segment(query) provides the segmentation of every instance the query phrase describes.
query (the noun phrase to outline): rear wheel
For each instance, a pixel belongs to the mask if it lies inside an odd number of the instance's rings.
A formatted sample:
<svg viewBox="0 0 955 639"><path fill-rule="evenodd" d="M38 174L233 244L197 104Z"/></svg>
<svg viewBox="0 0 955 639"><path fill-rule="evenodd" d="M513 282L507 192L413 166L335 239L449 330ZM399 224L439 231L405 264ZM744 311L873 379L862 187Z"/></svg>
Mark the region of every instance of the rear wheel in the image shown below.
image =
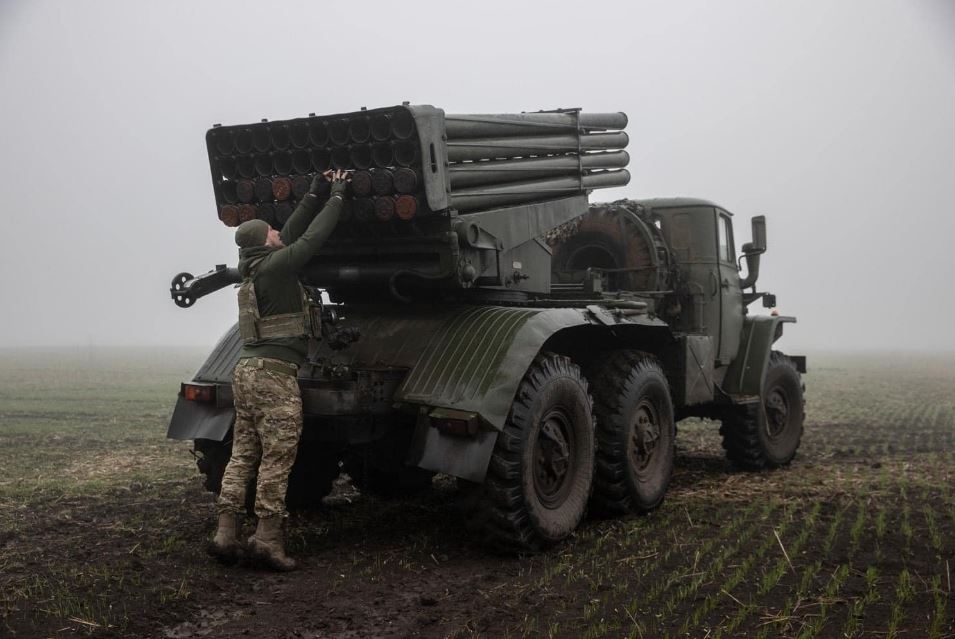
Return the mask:
<svg viewBox="0 0 955 639"><path fill-rule="evenodd" d="M742 468L753 470L778 467L788 464L794 457L802 436L804 420L804 389L799 372L791 360L779 352L773 352L770 358L761 401L751 405L735 407L723 418L720 430L728 458Z"/></svg>
<svg viewBox="0 0 955 639"><path fill-rule="evenodd" d="M674 460L675 426L673 409L667 380L661 366L652 356L634 351L615 351L596 361L593 367L594 409L597 425L597 460L594 491L592 501L595 511L607 515L651 511L662 503L672 475Z"/></svg>
<svg viewBox="0 0 955 639"><path fill-rule="evenodd" d="M519 386L508 419L497 439L484 483L474 487L469 522L485 542L499 549L522 552L538 550L559 542L572 533L584 515L592 488L595 445L593 413L587 383L578 367L567 357L554 354L542 354L536 358Z"/></svg>

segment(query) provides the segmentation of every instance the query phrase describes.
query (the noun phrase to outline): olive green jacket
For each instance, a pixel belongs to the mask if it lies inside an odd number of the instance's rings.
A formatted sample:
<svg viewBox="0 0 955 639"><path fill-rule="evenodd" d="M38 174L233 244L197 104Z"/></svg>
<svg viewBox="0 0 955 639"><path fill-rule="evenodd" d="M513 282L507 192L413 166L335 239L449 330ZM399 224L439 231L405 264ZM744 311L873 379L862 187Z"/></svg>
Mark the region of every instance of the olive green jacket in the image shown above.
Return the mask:
<svg viewBox="0 0 955 639"><path fill-rule="evenodd" d="M261 317L288 313L303 312L299 280L305 266L318 251L334 229L338 221L343 203L341 197L332 197L318 215L314 214L318 206L318 198L307 194L302 200L281 230L284 248L276 249L264 246L240 249L238 270L243 278L248 277L251 260L264 256L252 277ZM286 337L261 340L244 345L239 357L271 357L301 366L307 355L308 341L307 337Z"/></svg>

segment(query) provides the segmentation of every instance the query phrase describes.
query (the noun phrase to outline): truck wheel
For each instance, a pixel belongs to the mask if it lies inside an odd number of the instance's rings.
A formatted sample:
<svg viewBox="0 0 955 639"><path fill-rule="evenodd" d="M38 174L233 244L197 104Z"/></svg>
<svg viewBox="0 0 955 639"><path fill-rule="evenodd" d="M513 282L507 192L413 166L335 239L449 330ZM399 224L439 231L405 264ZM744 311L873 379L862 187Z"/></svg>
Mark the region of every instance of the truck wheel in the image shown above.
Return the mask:
<svg viewBox="0 0 955 639"><path fill-rule="evenodd" d="M804 408L803 386L800 375L792 361L781 353L774 351L771 355L765 381L763 397L760 403L734 408L722 421L720 431L728 458L741 467L750 470L779 467L788 464L793 458L799 446L803 430Z"/></svg>
<svg viewBox="0 0 955 639"><path fill-rule="evenodd" d="M597 459L592 506L597 513L608 515L650 511L662 503L672 475L674 462L675 428L674 415L668 382L661 366L652 356L634 351L617 351L595 361L593 374L594 410L597 426Z"/></svg>
<svg viewBox="0 0 955 639"><path fill-rule="evenodd" d="M595 441L592 405L587 383L578 366L565 356L543 353L537 357L525 375L517 391L507 421L497 439L484 483L475 487L476 494L472 495L470 523L483 541L500 550L521 552L536 551L559 542L572 533L582 519L592 490Z"/></svg>

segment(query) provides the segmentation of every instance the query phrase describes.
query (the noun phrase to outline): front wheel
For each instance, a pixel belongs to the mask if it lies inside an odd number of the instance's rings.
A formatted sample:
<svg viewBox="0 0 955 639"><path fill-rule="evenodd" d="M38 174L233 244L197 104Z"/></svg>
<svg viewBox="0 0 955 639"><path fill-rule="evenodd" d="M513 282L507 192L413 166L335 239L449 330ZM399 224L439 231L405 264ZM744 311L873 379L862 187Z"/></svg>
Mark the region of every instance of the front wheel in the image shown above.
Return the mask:
<svg viewBox="0 0 955 639"><path fill-rule="evenodd" d="M805 416L804 407L803 386L800 375L793 362L783 354L774 351L771 355L760 402L746 406L734 407L723 417L720 431L728 458L739 466L749 470L783 467L792 460L800 444Z"/></svg>
<svg viewBox="0 0 955 639"><path fill-rule="evenodd" d="M525 375L519 387L507 421L498 436L484 483L475 487L471 498L469 523L483 541L499 549L521 552L536 551L559 542L571 534L583 518L592 489L595 448L594 422L588 386L578 366L565 356L543 353L537 357Z"/></svg>
<svg viewBox="0 0 955 639"><path fill-rule="evenodd" d="M633 512L646 512L659 506L663 500L671 479L674 463L675 428L674 415L668 382L662 367L653 356L635 351L614 351L594 363L591 378L594 384L595 414L597 422L597 462L593 500L594 510L607 516Z"/></svg>

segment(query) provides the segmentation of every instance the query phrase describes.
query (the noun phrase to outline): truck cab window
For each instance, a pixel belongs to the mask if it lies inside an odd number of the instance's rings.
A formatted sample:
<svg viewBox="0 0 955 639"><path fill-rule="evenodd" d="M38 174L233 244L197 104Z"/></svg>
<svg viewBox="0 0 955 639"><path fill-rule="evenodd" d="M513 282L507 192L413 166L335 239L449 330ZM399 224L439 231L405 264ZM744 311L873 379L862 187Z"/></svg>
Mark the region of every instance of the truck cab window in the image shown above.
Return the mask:
<svg viewBox="0 0 955 639"><path fill-rule="evenodd" d="M731 230L731 225L726 215L720 214L718 218L719 229L718 227L719 256L720 260L731 264L735 264L735 255Z"/></svg>

